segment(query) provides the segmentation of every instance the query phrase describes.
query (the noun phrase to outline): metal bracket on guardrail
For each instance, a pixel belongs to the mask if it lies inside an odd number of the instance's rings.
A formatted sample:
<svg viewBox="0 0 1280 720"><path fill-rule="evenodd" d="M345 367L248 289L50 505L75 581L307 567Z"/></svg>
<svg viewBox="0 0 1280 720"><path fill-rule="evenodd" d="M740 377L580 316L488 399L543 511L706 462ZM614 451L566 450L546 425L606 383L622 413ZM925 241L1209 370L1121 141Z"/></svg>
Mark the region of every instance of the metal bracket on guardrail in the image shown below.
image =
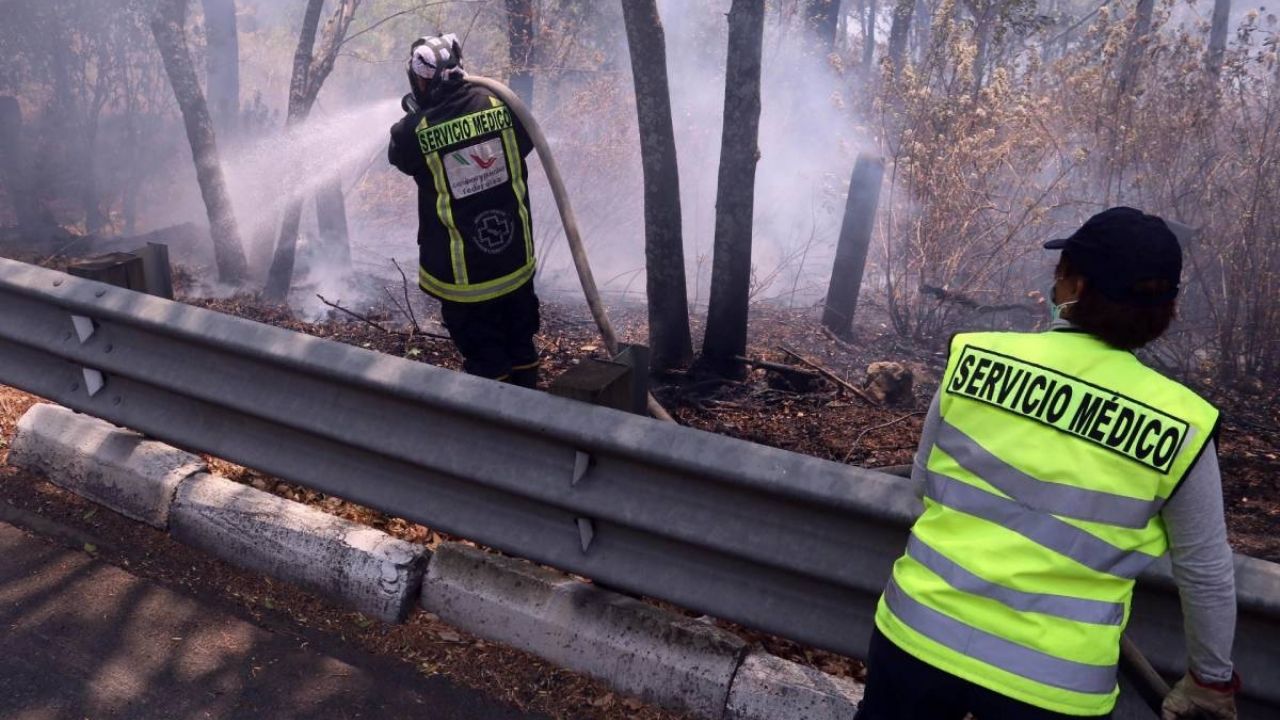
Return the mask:
<svg viewBox="0 0 1280 720"><path fill-rule="evenodd" d="M573 474L571 482L571 487L576 487L586 474L591 465L591 456L587 453L579 450L576 451Z"/></svg>
<svg viewBox="0 0 1280 720"><path fill-rule="evenodd" d="M75 331L81 345L85 344L95 333L96 329L94 321L89 317L72 314L71 318ZM105 385L105 377L102 372L91 368L83 367L84 384L89 396L94 397Z"/></svg>
<svg viewBox="0 0 1280 720"><path fill-rule="evenodd" d="M595 532L594 523L590 518L579 518L576 519L582 551L584 554L587 553L595 537Z"/></svg>

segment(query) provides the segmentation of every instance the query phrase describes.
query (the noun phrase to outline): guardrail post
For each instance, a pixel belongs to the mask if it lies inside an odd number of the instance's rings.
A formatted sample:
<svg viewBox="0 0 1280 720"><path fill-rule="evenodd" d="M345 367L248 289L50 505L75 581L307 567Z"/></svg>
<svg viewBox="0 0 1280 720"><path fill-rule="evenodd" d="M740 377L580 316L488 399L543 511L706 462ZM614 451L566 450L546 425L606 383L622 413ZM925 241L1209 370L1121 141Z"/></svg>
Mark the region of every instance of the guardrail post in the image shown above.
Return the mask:
<svg viewBox="0 0 1280 720"><path fill-rule="evenodd" d="M142 292L171 300L174 298L172 275L167 246L159 243L147 243L147 245L132 252L116 252L74 261L68 265L67 272L73 276L101 282L126 289Z"/></svg>
<svg viewBox="0 0 1280 720"><path fill-rule="evenodd" d="M117 252L73 261L68 265L67 272L73 276L105 283L114 286L137 291L145 291L146 283L143 259L131 253Z"/></svg>
<svg viewBox="0 0 1280 720"><path fill-rule="evenodd" d="M630 412L634 404L631 378L634 371L624 363L588 358L563 373L552 382L548 390L550 394L578 401Z"/></svg>
<svg viewBox="0 0 1280 720"><path fill-rule="evenodd" d="M632 404L630 411L634 413L647 416L648 410L649 379L651 355L651 351L648 346L637 344L624 344L613 361L625 364L632 369L631 378Z"/></svg>

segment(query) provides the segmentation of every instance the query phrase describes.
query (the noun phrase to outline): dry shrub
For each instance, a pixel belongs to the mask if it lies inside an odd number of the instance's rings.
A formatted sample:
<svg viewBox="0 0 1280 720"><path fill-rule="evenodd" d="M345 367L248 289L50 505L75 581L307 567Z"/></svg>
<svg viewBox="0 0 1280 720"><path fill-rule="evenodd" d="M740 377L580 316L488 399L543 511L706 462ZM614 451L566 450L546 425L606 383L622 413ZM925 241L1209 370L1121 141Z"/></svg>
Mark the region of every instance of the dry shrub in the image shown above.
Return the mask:
<svg viewBox="0 0 1280 720"><path fill-rule="evenodd" d="M1151 356L1172 370L1189 376L1210 370L1224 380L1280 370L1280 64L1276 61L1277 18L1250 13L1240 26L1219 71L1206 66L1207 27L1175 26L1168 21L1178 4L1165 0L1157 10L1150 36L1133 37L1133 13L1100 12L1070 47L1047 63L1044 49L1029 43L996 66L980 91L972 92L975 39L970 28L955 19L954 0L943 0L935 16L936 31L925 57L895 73L886 67L874 108L892 164L880 221L882 287L895 331L915 338L937 338L969 321L951 304L918 292L926 284L992 303L1016 303L1046 279L1051 260L1036 253L1042 239L1069 231L1090 214L1110 205L1127 204L1185 223L1199 231L1187 245L1181 320Z"/></svg>

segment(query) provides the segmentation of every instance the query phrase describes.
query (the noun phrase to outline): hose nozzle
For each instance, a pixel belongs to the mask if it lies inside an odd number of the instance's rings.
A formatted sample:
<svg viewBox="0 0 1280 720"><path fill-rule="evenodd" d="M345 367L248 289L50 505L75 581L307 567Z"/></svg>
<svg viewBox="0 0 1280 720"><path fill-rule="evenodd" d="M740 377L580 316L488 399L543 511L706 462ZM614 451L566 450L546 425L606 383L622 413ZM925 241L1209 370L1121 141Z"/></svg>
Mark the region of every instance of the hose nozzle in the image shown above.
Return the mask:
<svg viewBox="0 0 1280 720"><path fill-rule="evenodd" d="M405 95L402 99L401 106L404 111L409 114L415 114L419 112L420 108L413 94L411 93Z"/></svg>

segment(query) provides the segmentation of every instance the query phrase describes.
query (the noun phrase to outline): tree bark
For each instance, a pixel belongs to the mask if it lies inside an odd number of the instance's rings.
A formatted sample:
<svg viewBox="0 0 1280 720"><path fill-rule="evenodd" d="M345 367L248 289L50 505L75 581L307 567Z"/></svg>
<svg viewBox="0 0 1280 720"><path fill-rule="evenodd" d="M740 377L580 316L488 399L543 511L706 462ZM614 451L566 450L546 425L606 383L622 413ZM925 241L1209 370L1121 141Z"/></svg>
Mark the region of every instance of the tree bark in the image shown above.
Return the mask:
<svg viewBox="0 0 1280 720"><path fill-rule="evenodd" d="M646 267L651 367L658 372L685 365L692 359L692 343L688 317L687 284L684 262L682 213L679 176L667 71L665 35L655 0L622 0L634 80L645 187Z"/></svg>
<svg viewBox="0 0 1280 720"><path fill-rule="evenodd" d="M1226 49L1228 29L1231 7L1231 0L1215 0L1214 4L1208 48L1206 56L1206 69L1212 77L1217 78L1221 72Z"/></svg>
<svg viewBox="0 0 1280 720"><path fill-rule="evenodd" d="M219 158L216 138L209 112L186 41L185 28L188 0L160 0L151 23L151 28L177 101L181 109L202 195L206 206L220 281L227 283L239 283L245 278L247 267L242 244Z"/></svg>
<svg viewBox="0 0 1280 720"><path fill-rule="evenodd" d="M239 48L235 0L202 0L204 12L208 52L206 60L206 84L215 131L225 142L235 135L238 129L240 106Z"/></svg>
<svg viewBox="0 0 1280 720"><path fill-rule="evenodd" d="M764 0L733 0L729 16L729 35L723 133L719 173L710 304L703 347L702 364L707 369L726 376L740 376L744 368L734 359L745 354L750 290L755 176L760 155L758 145L761 108L761 64L764 18Z"/></svg>
<svg viewBox="0 0 1280 720"><path fill-rule="evenodd" d="M917 0L897 0L893 10L892 21L888 46L888 55L895 72L901 69L906 54L911 26Z"/></svg>
<svg viewBox="0 0 1280 720"><path fill-rule="evenodd" d="M506 0L508 29L510 73L510 88L532 109L534 102L534 79L531 71L535 61L535 27L532 0Z"/></svg>
<svg viewBox="0 0 1280 720"><path fill-rule="evenodd" d="M320 16L325 4L324 0L308 0L295 54L288 109L287 126L292 127L305 122L324 83L334 66L339 49L361 0L341 0L326 24L318 53L315 48ZM264 293L267 299L278 302L286 299L291 286L296 258L296 249L305 197L299 196L291 201L286 210Z"/></svg>

